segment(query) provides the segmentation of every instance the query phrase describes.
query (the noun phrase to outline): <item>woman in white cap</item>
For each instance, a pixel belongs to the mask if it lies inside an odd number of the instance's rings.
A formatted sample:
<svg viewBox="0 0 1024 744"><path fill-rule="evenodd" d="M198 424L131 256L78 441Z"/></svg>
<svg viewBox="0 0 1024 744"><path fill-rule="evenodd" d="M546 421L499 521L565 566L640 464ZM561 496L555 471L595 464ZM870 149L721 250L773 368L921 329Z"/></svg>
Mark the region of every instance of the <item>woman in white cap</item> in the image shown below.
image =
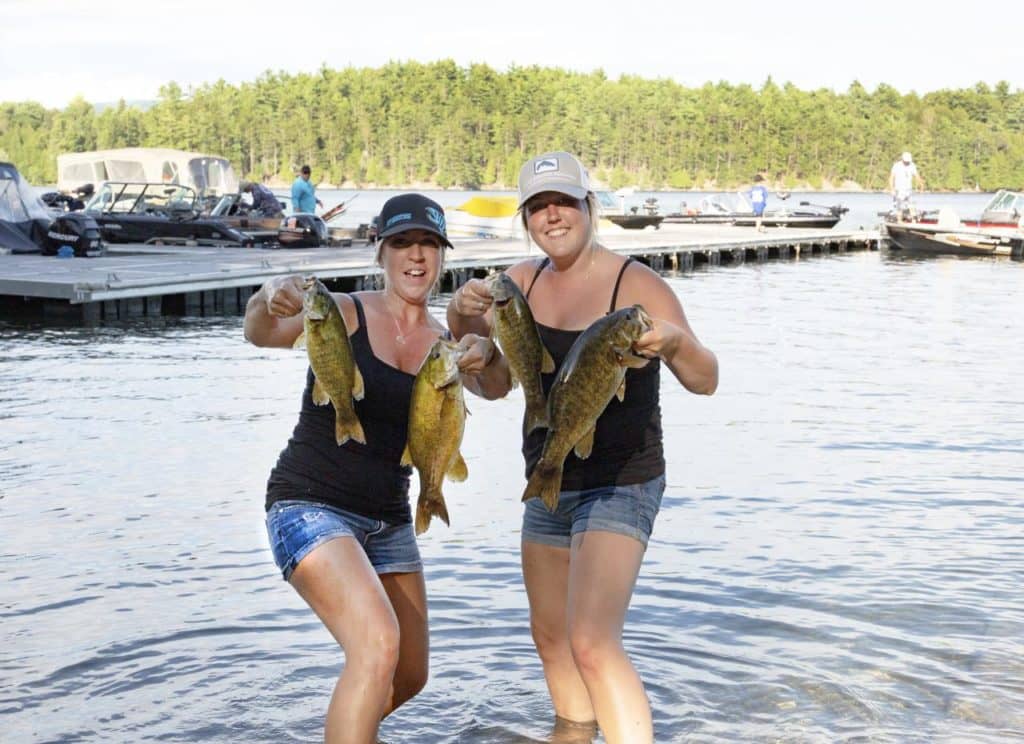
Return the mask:
<svg viewBox="0 0 1024 744"><path fill-rule="evenodd" d="M344 650L345 663L327 710L324 737L327 742L376 742L380 720L423 689L428 673L427 602L422 568L408 502L410 467L399 464L407 436L409 406L416 370L436 339L447 331L427 310L427 300L442 270L448 241L442 207L420 194L404 194L388 200L382 207L377 259L385 274L384 290L333 294L344 318L364 386L364 396L354 405L367 442L336 444L334 407L312 403L313 374L308 370L299 421L271 473L266 494L267 530L274 558L283 576L309 605ZM303 294L300 276L272 278L247 302L245 336L256 346L290 348L303 329ZM487 398L504 396L510 385L506 362L489 339L467 335L461 344L468 348L459 363L465 387Z"/></svg>
<svg viewBox="0 0 1024 744"><path fill-rule="evenodd" d="M551 514L538 498L526 502L522 532L522 563L531 616L531 629L558 719L584 723L596 720L608 742L652 742L651 711L642 683L620 642L626 613L666 482L658 396L661 364L665 365L685 388L697 394L713 394L719 378L716 356L696 339L676 294L660 276L641 263L612 252L597 242L598 205L583 165L569 152L552 152L534 158L524 164L519 177L519 206L524 228L546 256L518 263L506 271L526 296L544 344L559 366L573 342L593 321L616 309L640 303L654 320L654 328L635 343L635 351L652 359L644 368L627 370L625 400L613 400L598 420L591 457L582 461L571 452L566 459L557 509ZM446 311L450 328L457 338L464 334L489 335L492 299L483 281L473 279L456 291ZM528 475L539 458L546 432L540 428L525 436L523 450ZM547 394L556 375L543 374L544 389Z"/></svg>

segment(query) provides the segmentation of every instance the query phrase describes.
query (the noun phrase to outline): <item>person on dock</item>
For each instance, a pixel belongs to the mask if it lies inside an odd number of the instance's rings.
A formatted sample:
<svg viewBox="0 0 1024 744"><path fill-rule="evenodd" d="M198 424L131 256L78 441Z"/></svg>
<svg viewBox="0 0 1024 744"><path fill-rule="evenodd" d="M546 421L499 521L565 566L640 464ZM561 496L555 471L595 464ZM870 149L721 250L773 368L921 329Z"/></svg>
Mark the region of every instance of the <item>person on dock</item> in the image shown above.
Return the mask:
<svg viewBox="0 0 1024 744"><path fill-rule="evenodd" d="M294 213L315 213L316 206L323 207L323 203L315 194L315 186L310 182L311 174L311 168L308 164L301 167L300 174L293 183L291 188L292 208Z"/></svg>
<svg viewBox="0 0 1024 744"><path fill-rule="evenodd" d="M522 527L522 567L530 609L531 631L543 668L557 719L598 724L608 743L653 741L651 711L642 682L622 646L623 625L633 589L666 483L658 395L662 362L685 388L697 394L713 394L719 381L716 355L702 345L690 327L678 297L662 278L643 264L610 251L597 241L598 203L583 165L569 152L552 152L533 158L522 167L518 183L520 219L530 239L539 246L545 256L517 263L506 272L522 291L530 307L542 341L558 368L575 340L592 322L619 308L642 303L655 325L633 345L636 352L651 359L645 367L626 371L625 400L613 399L597 421L592 452L585 461L571 453L566 457L557 508L552 514L538 498L526 501ZM483 279L472 279L456 291L446 309L450 328L457 338L464 334L489 335L493 324L492 298ZM538 428L525 436L522 448L528 476L541 456L547 430ZM550 392L556 373L542 374L545 396Z"/></svg>
<svg viewBox="0 0 1024 744"><path fill-rule="evenodd" d="M749 199L755 216L755 225L758 232L764 232L764 227L762 223L763 215L766 207L768 195L768 191L763 182L764 180L761 174L754 175L754 184L747 193Z"/></svg>
<svg viewBox="0 0 1024 744"><path fill-rule="evenodd" d="M281 203L269 188L262 184L244 180L240 185L240 193L248 193L252 200L251 212L259 216L272 218L277 217L283 217L283 211Z"/></svg>
<svg viewBox="0 0 1024 744"><path fill-rule="evenodd" d="M900 159L894 163L890 171L888 188L893 197L893 212L899 220L915 218L915 211L912 201L913 187L916 181L920 190L924 190L924 182L912 160L911 152L903 152Z"/></svg>
<svg viewBox="0 0 1024 744"><path fill-rule="evenodd" d="M313 370L308 370L298 423L270 475L266 495L266 525L274 559L283 576L305 600L344 650L345 662L327 710L324 735L327 742L376 742L380 720L422 690L428 675L427 602L423 572L408 501L410 468L400 463L406 442L410 401L417 369L436 339L447 331L428 311L428 298L443 269L445 248L450 248L441 207L423 195L411 193L390 198L382 207L383 229L375 257L386 277L383 291L332 293L344 319L364 387L364 396L353 404L367 442L336 443L334 406L313 404ZM249 299L244 317L245 337L256 346L290 348L303 330L303 292L300 276L272 278ZM464 387L486 398L502 397L511 385L506 361L490 339L467 335L460 344L467 350L458 362Z"/></svg>

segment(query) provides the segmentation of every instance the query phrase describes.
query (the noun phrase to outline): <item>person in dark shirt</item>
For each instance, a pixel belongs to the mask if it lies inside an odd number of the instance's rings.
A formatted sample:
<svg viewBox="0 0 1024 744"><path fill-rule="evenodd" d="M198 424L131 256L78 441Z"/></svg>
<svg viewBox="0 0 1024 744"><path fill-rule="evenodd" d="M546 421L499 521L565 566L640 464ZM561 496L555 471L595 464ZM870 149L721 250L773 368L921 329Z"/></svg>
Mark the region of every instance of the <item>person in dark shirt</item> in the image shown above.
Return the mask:
<svg viewBox="0 0 1024 744"><path fill-rule="evenodd" d="M242 182L240 192L250 194L252 201L251 211L259 216L268 217L283 217L283 211L280 202L270 189L264 185L253 182Z"/></svg>
<svg viewBox="0 0 1024 744"><path fill-rule="evenodd" d="M325 741L375 742L380 720L423 689L428 675L428 641L426 589L408 501L411 468L400 463L407 436L409 407L416 370L436 339L447 331L427 309L428 298L443 269L444 251L449 248L442 207L420 194L402 194L387 201L381 212L383 226L376 254L385 276L384 290L333 294L343 316L364 383L364 397L354 405L367 441L336 444L333 406L312 404L312 371L308 369L300 418L267 483L267 532L274 557L283 576L309 605L344 650L345 662L326 713ZM244 325L246 338L256 346L290 348L303 329L303 295L299 276L269 279L248 301ZM461 340L467 350L458 363L465 388L490 399L504 395L512 384L505 359L489 339L470 335Z"/></svg>
<svg viewBox="0 0 1024 744"><path fill-rule="evenodd" d="M570 452L565 461L558 504L552 514L538 498L526 501L522 531L522 563L534 641L542 663L557 720L592 726L595 718L607 742L651 743L653 737L650 707L641 681L622 645L623 623L665 485L665 473L658 397L660 368L663 363L686 389L697 394L713 394L719 380L716 356L696 339L676 294L660 276L642 264L608 250L595 239L599 208L584 167L570 152L552 152L528 160L519 175L519 207L524 228L545 256L520 262L506 271L527 299L543 343L559 367L572 344L592 322L617 309L640 303L653 319L654 327L635 342L633 351L652 360L645 367L627 370L624 401L613 399L597 421L592 452L585 461ZM472 279L456 291L447 308L448 325L456 337L489 336L493 320L492 299L483 280ZM539 459L547 431L538 428L525 436L523 449L528 476ZM549 393L556 373L541 375L545 393Z"/></svg>

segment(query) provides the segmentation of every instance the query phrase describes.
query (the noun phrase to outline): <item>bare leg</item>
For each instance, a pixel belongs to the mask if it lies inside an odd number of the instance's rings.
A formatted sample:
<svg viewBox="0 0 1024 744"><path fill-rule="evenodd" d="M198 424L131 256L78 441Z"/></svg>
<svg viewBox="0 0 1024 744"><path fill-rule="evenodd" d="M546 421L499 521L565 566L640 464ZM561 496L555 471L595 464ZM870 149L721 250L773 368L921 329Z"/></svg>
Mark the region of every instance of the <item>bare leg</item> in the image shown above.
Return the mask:
<svg viewBox="0 0 1024 744"><path fill-rule="evenodd" d="M524 581L530 606L530 621L533 638L542 663L547 684L557 716L572 721L582 722L593 721L595 717L589 694L573 660L569 641L567 603L569 583L569 564L570 550L528 541L522 541L522 558Z"/></svg>
<svg viewBox="0 0 1024 744"><path fill-rule="evenodd" d="M571 551L568 596L569 635L573 658L588 691L601 730L608 744L653 742L653 730L649 703L641 680L622 646L623 625L645 549L639 541L619 534L601 531L589 531L574 536Z"/></svg>
<svg viewBox="0 0 1024 744"><path fill-rule="evenodd" d="M386 574L379 576L396 615L400 629L399 657L389 700L383 716L388 715L423 689L428 679L429 638L427 616L427 602L424 578L422 573Z"/></svg>
<svg viewBox="0 0 1024 744"><path fill-rule="evenodd" d="M339 537L323 543L302 559L291 577L291 584L314 611L344 650L345 664L332 695L325 721L325 741L329 744L374 744L379 723L388 707L392 684L399 659L400 643L399 622L385 589L358 542L353 537Z"/></svg>

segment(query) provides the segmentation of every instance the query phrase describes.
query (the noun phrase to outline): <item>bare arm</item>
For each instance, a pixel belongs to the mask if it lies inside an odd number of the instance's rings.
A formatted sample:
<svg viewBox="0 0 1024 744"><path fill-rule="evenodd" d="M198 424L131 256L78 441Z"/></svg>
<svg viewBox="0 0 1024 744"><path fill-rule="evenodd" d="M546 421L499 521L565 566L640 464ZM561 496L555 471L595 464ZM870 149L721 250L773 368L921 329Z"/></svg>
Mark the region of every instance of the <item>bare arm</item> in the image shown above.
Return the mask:
<svg viewBox="0 0 1024 744"><path fill-rule="evenodd" d="M482 337L489 337L491 333L491 321L487 312L493 301L482 279L471 279L454 293L447 307L447 324L454 338L460 339L468 333L472 333Z"/></svg>
<svg viewBox="0 0 1024 744"><path fill-rule="evenodd" d="M680 383L689 391L698 394L712 395L717 388L719 377L717 358L712 351L702 345L690 327L678 297L661 277L645 266L628 269L630 276L628 299L642 305L655 322L653 330L643 335L634 345L634 349L643 356L658 356L663 360Z"/></svg>
<svg viewBox="0 0 1024 744"><path fill-rule="evenodd" d="M271 278L257 292L252 295L247 303L244 322L244 330L245 338L255 345L263 347L290 348L303 330L301 277L297 276L284 276Z"/></svg>

